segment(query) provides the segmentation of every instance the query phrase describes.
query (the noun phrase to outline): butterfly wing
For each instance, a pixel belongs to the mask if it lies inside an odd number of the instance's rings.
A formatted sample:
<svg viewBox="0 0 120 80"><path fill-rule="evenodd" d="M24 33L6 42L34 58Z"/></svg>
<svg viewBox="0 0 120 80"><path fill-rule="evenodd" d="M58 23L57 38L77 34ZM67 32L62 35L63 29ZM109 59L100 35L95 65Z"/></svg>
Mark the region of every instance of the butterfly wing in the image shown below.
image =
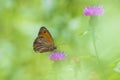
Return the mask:
<svg viewBox="0 0 120 80"><path fill-rule="evenodd" d="M54 46L54 42L52 37L48 30L44 27L41 27L37 37L35 40L33 45L35 53L36 52L44 52L51 51L57 48Z"/></svg>

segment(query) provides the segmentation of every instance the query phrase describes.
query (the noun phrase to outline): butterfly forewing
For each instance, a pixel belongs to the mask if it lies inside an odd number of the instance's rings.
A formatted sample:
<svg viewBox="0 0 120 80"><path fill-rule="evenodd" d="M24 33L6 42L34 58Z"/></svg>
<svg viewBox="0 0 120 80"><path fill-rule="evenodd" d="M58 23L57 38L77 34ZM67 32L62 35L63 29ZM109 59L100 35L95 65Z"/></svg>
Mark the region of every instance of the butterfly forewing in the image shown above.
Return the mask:
<svg viewBox="0 0 120 80"><path fill-rule="evenodd" d="M48 30L44 27L41 27L37 37L35 40L33 44L34 50L36 52L41 52L39 53L44 52L52 51L57 48L54 46L54 42L52 37Z"/></svg>
<svg viewBox="0 0 120 80"><path fill-rule="evenodd" d="M46 39L51 43L49 44L54 44L53 38L52 37L50 33L45 27L41 27L38 35L41 39L42 38Z"/></svg>

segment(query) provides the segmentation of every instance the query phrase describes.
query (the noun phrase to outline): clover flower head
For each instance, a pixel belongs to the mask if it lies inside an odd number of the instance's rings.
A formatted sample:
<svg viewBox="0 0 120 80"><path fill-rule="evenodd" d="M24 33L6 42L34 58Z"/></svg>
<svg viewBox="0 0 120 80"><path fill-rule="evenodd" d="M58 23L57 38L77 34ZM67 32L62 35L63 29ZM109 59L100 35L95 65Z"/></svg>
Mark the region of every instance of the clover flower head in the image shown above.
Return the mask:
<svg viewBox="0 0 120 80"><path fill-rule="evenodd" d="M104 10L102 6L89 6L85 8L84 11L84 15L89 16L98 16L104 14Z"/></svg>
<svg viewBox="0 0 120 80"><path fill-rule="evenodd" d="M66 59L66 55L62 52L55 52L51 54L50 55L50 59L55 61L59 61L64 60Z"/></svg>

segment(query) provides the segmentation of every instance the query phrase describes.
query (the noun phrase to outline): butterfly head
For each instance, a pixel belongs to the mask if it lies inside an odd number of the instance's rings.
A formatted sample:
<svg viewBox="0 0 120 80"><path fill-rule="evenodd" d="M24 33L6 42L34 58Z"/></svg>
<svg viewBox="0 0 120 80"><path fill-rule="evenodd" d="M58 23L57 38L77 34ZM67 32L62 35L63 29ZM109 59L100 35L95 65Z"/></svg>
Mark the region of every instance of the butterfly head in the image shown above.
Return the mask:
<svg viewBox="0 0 120 80"><path fill-rule="evenodd" d="M54 46L50 47L50 49L51 51L58 48L55 47L57 46Z"/></svg>

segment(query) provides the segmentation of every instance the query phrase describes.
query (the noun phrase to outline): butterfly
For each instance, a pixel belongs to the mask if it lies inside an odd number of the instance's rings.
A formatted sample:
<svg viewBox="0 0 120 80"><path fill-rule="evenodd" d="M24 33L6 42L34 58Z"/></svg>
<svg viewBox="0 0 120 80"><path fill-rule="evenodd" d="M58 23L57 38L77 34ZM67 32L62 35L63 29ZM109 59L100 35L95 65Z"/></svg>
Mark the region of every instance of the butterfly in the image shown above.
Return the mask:
<svg viewBox="0 0 120 80"><path fill-rule="evenodd" d="M39 53L46 52L52 51L56 49L56 46L54 45L54 41L50 33L47 29L48 28L45 28L44 26L40 28L37 38L35 39L33 44L33 48L35 52L41 52Z"/></svg>

